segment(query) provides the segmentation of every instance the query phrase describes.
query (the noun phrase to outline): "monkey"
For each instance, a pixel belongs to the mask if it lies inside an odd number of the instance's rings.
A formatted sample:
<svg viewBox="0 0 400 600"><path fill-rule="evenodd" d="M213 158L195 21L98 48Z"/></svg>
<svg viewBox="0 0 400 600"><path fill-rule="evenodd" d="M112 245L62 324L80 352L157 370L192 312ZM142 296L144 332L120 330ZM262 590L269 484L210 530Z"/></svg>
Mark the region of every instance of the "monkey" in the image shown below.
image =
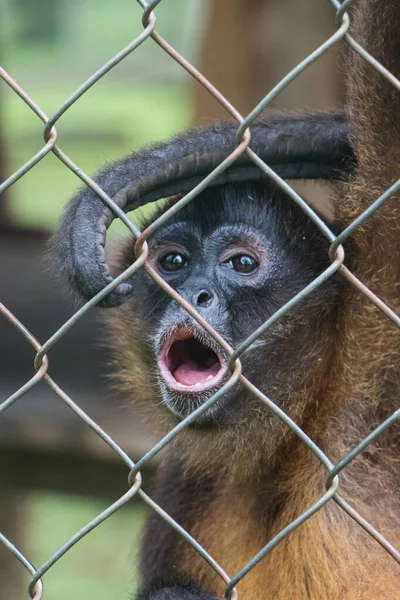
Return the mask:
<svg viewBox="0 0 400 600"><path fill-rule="evenodd" d="M238 381L210 404L208 400L230 380L229 353L183 307L164 293L145 269L140 269L98 302L111 310L106 314L119 387L135 402L162 436L199 408L209 404L167 445L154 492L154 500L212 555L232 578L273 538L325 493L326 471L309 449L259 397ZM232 348L236 347L330 266L327 233L244 155L148 237L148 265L188 302ZM338 270L257 338L240 357L244 376L292 419L336 465L362 440L398 409L400 336L397 327ZM252 127L251 148L284 179L336 179L338 187L334 220L329 226L334 235L346 228L397 180L400 132L399 93L358 56L351 57L347 117L338 112L265 114ZM332 500L283 539L236 584L240 599L394 599L400 594L400 565ZM172 197L166 207L173 207L235 148L235 124L223 123L189 131L166 143L147 148L106 168L97 179L98 185L125 211L160 198ZM140 557L140 587L136 600L215 600L224 597L226 584L204 560L166 521L153 512L146 522ZM113 213L94 192L85 188L69 204L52 241L60 269L69 286L87 301L113 280L104 258L104 234ZM394 546L399 544L399 430L394 424L339 474L341 494ZM399 197L394 193L344 241L344 265L395 312L400 313ZM397 30L400 2L394 0L383 5L376 0L358 0L352 16L354 38L397 77L400 73L400 40ZM119 252L115 277L136 260L135 242L131 239Z"/></svg>

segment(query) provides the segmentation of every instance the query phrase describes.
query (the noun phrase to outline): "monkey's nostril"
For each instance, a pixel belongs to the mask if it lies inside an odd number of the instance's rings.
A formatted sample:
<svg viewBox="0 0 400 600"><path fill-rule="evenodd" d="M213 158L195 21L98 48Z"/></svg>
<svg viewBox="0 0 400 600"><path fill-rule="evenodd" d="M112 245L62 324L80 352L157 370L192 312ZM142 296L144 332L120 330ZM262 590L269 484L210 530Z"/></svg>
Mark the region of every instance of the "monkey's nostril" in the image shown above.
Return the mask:
<svg viewBox="0 0 400 600"><path fill-rule="evenodd" d="M204 290L199 293L199 294L197 298L197 305L205 307L209 305L212 301L213 297L212 293L209 292L205 290Z"/></svg>

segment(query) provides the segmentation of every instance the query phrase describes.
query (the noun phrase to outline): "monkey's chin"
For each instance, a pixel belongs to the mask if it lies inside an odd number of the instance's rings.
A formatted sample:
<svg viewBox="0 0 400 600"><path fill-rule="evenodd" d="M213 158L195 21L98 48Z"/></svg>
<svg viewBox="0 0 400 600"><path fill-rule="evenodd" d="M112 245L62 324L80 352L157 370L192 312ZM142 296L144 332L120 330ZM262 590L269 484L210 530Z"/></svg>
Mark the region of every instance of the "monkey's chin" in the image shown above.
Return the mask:
<svg viewBox="0 0 400 600"><path fill-rule="evenodd" d="M204 406L205 402L210 399L219 388L210 389L207 393L177 393L171 390L162 382L160 386L164 404L179 421L181 421L188 417L197 409ZM197 415L195 419L188 425L192 428L209 428L217 425L219 420L218 417L220 402L217 398L215 403L210 406L204 411Z"/></svg>

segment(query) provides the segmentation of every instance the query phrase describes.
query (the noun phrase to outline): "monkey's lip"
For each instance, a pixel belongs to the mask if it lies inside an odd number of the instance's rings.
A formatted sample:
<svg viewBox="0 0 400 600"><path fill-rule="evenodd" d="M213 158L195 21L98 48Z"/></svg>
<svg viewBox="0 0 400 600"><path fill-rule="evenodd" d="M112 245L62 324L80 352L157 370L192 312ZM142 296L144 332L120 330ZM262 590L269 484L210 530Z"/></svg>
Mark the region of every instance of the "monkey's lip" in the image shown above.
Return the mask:
<svg viewBox="0 0 400 600"><path fill-rule="evenodd" d="M210 389L220 384L227 370L227 366L221 355L216 352L204 339L202 334L197 335L188 329L176 329L163 344L159 355L158 362L160 373L168 387L179 392L190 393L200 393Z"/></svg>

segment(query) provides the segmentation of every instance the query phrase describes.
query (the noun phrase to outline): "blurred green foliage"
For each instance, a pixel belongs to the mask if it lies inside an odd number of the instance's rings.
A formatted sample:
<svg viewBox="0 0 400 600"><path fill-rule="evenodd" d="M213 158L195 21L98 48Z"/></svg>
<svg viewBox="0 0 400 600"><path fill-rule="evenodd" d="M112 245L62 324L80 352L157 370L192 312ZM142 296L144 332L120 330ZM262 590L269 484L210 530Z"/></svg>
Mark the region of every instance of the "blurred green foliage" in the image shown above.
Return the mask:
<svg viewBox="0 0 400 600"><path fill-rule="evenodd" d="M134 39L142 30L140 5L132 0L72 0L68 3L60 0L0 0L0 47L1 63L42 109L50 116L91 75L104 63ZM104 163L118 158L148 142L168 137L186 127L191 121L192 106L189 85L191 77L153 42L150 38L91 88L65 113L57 124L59 146L85 172L92 174ZM52 229L63 204L81 183L75 176L50 154L10 189L12 215L20 225ZM12 174L43 146L42 123L15 93L5 85L0 85L0 127L6 152L6 175ZM170 0L157 7L157 29L190 60L194 60L203 30L206 1L202 0Z"/></svg>
<svg viewBox="0 0 400 600"><path fill-rule="evenodd" d="M86 94L62 117L57 125L59 146L79 167L89 174L93 174L101 165L118 158L151 141L168 137L184 128L190 122L191 108L188 93L176 86L146 86L130 87L120 82L101 82ZM11 187L10 193L11 201L10 208L15 221L24 226L53 228L62 207L68 198L81 184L80 180L51 153ZM22 165L42 147L42 123L17 95L9 92L4 95L3 109L5 142L7 147L7 173L11 173ZM48 89L43 86L26 90L39 105L51 115L70 93L64 85Z"/></svg>
<svg viewBox="0 0 400 600"><path fill-rule="evenodd" d="M64 555L43 577L44 589L44 596L52 600L91 599L101 600L128 599L130 594L136 589L137 551L144 514L143 506L135 502L121 509L79 542ZM96 501L73 496L44 493L35 493L32 498L30 510L30 539L28 555L36 566L42 565L65 542L109 505L104 501Z"/></svg>

